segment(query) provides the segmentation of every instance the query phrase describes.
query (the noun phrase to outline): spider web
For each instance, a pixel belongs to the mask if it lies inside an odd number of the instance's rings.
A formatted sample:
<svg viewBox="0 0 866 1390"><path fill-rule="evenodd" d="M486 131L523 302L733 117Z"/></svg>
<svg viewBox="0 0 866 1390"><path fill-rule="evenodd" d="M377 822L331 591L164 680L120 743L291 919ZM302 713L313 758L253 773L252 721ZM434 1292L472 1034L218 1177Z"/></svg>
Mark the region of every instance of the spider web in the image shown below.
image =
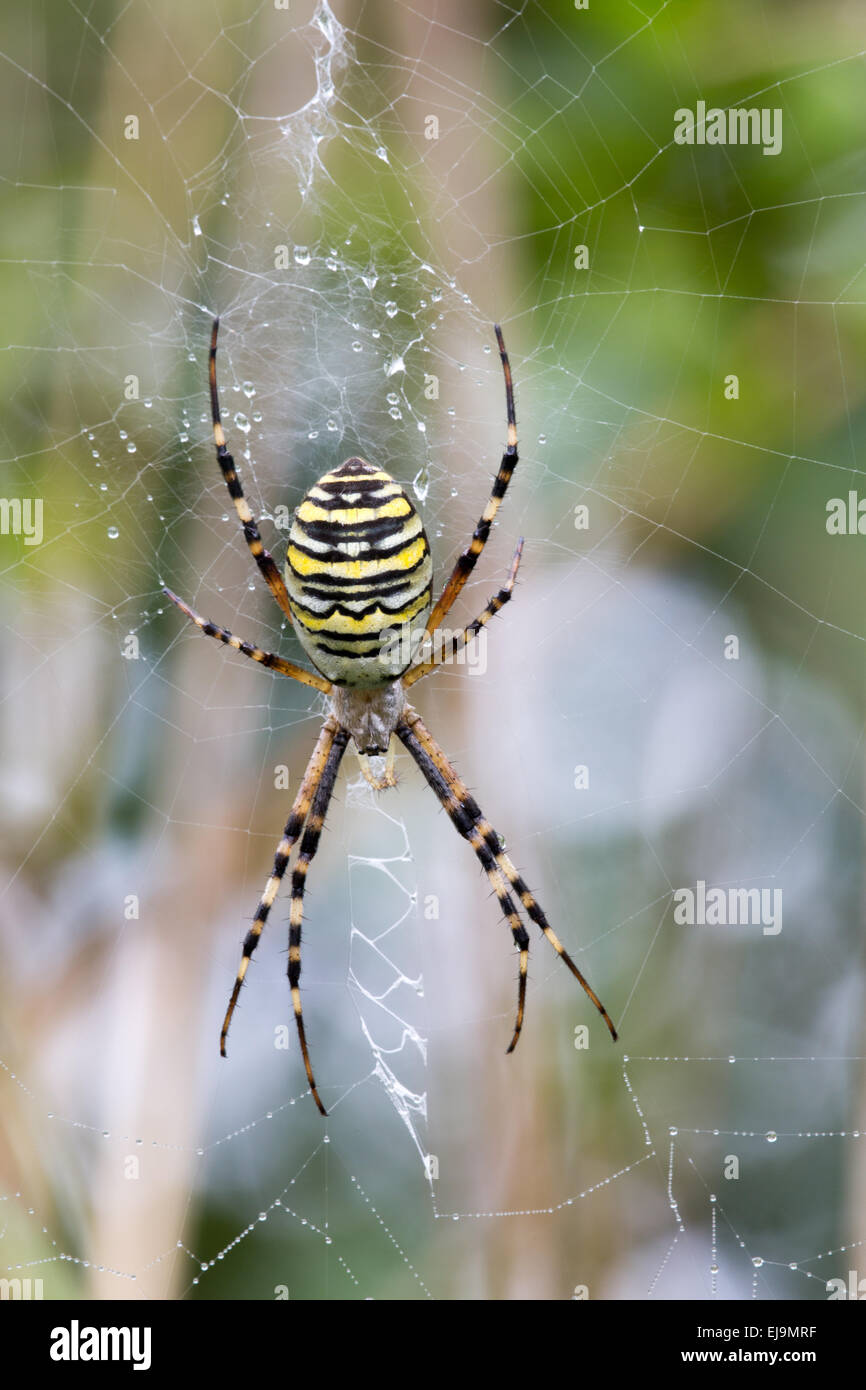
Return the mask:
<svg viewBox="0 0 866 1390"><path fill-rule="evenodd" d="M826 1298L827 1279L866 1275L862 1005L863 685L862 537L827 534L827 502L863 488L863 56L844 4L795 11L783 4L450 5L189 5L29 5L10 18L2 50L7 127L4 179L4 495L43 500L44 536L1 535L3 599L2 1147L0 1275L43 1281L44 1297ZM278 559L288 516L314 478L354 452L377 461L411 490L425 518L440 584L480 513L504 442L504 399L491 324L503 322L516 382L521 464L459 612L468 621L502 583L518 536L527 540L515 600L474 649L412 693L618 1024L618 1047L544 941L533 937L527 1025L509 1058L517 963L485 878L405 756L398 791L376 796L348 753L307 891L302 986L314 1067L331 1118L323 1123L306 1093L285 984L286 899L274 908L220 1062L216 1039L244 937L324 711L321 698L203 640L160 595L163 583L240 636L299 660L301 652L252 566L213 458L205 383L210 320L219 311L222 418L249 500ZM782 110L783 148L677 145L674 112L698 101ZM678 924L676 893L699 885L782 893L782 927Z"/></svg>

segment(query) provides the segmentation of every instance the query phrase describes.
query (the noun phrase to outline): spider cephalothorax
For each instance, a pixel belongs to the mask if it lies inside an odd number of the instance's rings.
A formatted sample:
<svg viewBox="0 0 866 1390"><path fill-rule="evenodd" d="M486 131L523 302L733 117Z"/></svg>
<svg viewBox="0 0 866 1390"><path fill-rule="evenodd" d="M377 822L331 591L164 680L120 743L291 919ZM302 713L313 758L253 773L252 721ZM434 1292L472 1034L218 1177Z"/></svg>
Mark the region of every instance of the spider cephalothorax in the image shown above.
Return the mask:
<svg viewBox="0 0 866 1390"><path fill-rule="evenodd" d="M322 1114L326 1114L313 1075L304 1027L299 986L303 897L308 867L315 854L342 758L350 739L355 744L368 780L379 790L394 785L392 765L396 738L408 750L459 832L473 847L495 892L519 953L518 1008L509 1053L517 1043L524 1019L529 940L517 903L548 939L602 1015L614 1040L618 1034L601 1002L556 937L540 907L474 799L407 699L406 690L465 646L511 597L524 543L518 543L506 582L474 621L437 644L428 660L418 656L423 637L440 635L440 627L480 556L519 457L510 367L500 327L495 328L505 381L508 425L507 444L483 514L432 611L432 559L420 517L403 488L383 470L356 457L322 476L305 496L292 519L284 579L263 544L224 441L216 381L217 319L212 330L209 366L213 427L218 460L254 560L283 613L290 621L319 675L242 640L196 613L168 588L163 592L203 631L269 668L326 694L330 706L277 849L273 867L244 943L242 959L221 1032L221 1052L248 967L298 839L301 844L291 879L288 975L302 1055L311 1092ZM385 773L371 773L366 757L387 754Z"/></svg>
<svg viewBox="0 0 866 1390"><path fill-rule="evenodd" d="M402 680L396 679L386 684L368 688L353 686L333 688L330 698L332 711L343 727L348 730L359 752L364 755L384 755L388 753L392 736L406 707L407 702Z"/></svg>

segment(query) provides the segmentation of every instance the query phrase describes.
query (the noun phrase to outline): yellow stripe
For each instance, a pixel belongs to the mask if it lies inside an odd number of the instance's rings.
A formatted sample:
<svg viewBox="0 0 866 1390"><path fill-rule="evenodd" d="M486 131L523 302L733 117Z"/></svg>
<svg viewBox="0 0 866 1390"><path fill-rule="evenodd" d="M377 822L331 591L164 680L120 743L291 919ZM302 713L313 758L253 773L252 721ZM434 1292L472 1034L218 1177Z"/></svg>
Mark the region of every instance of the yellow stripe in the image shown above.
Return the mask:
<svg viewBox="0 0 866 1390"><path fill-rule="evenodd" d="M332 491L323 489L320 484L324 479L314 485L305 496L316 501L324 501L333 500L336 494ZM376 490L383 498L404 495L401 486L390 478L388 483L384 484ZM343 486L340 491L352 491L352 488ZM346 479L332 479L344 484ZM365 489L365 495L369 495Z"/></svg>
<svg viewBox="0 0 866 1390"><path fill-rule="evenodd" d="M338 526L354 526L374 520L407 516L413 513L412 505L405 496L398 496L381 506L369 507L357 507L333 510L317 506L313 501L306 499L302 502L296 514L297 521L303 522L326 521Z"/></svg>
<svg viewBox="0 0 866 1390"><path fill-rule="evenodd" d="M398 625L409 620L425 607L428 601L428 596L426 588L421 594L405 608L396 613L386 612L378 606L369 613L360 617L336 613L326 617L316 618L304 612L296 613L295 619L311 632L316 632L323 629L342 634L350 635L355 634L362 635L369 632L378 633L382 628Z"/></svg>
<svg viewBox="0 0 866 1390"><path fill-rule="evenodd" d="M318 479L316 486L321 487L325 484L331 482L337 482L343 490L351 491L353 481L359 480L365 483L372 481L380 481L386 483L393 483L394 481L388 473L382 470L377 470L348 475L330 471Z"/></svg>
<svg viewBox="0 0 866 1390"><path fill-rule="evenodd" d="M290 543L287 557L289 565L298 574L304 577L313 577L319 574L327 574L335 577L362 578L374 577L384 571L408 570L421 560L427 552L426 538L422 535L399 552L377 559L362 560L358 559L343 562L321 561L303 553Z"/></svg>

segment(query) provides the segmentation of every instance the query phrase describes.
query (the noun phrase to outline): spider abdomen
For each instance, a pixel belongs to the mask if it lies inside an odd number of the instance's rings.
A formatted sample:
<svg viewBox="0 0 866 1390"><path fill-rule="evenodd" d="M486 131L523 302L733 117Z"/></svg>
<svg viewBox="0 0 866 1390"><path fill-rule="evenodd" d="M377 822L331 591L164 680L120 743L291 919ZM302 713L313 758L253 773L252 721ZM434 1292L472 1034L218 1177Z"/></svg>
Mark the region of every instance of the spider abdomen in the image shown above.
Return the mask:
<svg viewBox="0 0 866 1390"><path fill-rule="evenodd" d="M404 490L387 472L356 457L320 478L299 504L290 530L285 576L291 610L299 640L317 669L337 685L375 685L395 679L407 668L431 607L432 559L420 516Z"/></svg>

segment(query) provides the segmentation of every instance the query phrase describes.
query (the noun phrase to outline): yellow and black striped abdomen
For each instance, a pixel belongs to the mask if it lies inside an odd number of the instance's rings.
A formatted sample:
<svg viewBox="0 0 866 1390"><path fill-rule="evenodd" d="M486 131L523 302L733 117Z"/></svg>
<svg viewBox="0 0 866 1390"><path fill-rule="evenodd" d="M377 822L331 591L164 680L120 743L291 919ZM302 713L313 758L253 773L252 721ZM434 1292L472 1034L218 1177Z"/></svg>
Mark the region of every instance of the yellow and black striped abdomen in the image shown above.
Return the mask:
<svg viewBox="0 0 866 1390"><path fill-rule="evenodd" d="M297 508L290 531L285 576L295 628L301 642L316 668L335 684L372 686L397 678L410 663L410 634L422 631L431 607L432 559L421 519L405 491L383 470L354 457L318 480Z"/></svg>

